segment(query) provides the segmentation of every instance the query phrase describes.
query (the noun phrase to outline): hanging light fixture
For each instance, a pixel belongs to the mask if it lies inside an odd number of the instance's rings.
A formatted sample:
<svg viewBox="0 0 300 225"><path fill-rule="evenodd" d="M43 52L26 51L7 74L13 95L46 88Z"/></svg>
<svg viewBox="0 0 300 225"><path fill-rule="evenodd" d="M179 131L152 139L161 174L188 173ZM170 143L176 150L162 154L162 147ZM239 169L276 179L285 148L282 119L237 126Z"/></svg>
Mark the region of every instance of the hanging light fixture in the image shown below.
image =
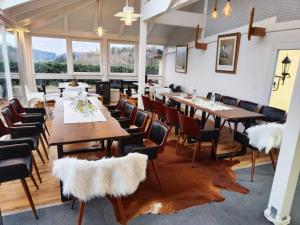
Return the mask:
<svg viewBox="0 0 300 225"><path fill-rule="evenodd" d="M213 11L211 15L212 19L217 19L218 17L217 5L217 1L219 0L215 0L215 3Z"/></svg>
<svg viewBox="0 0 300 225"><path fill-rule="evenodd" d="M105 34L106 30L105 31L102 24L103 16L103 12L102 12L104 0L97 0L97 26L96 31L97 35L101 37Z"/></svg>
<svg viewBox="0 0 300 225"><path fill-rule="evenodd" d="M232 9L231 5L230 0L227 0L227 1L223 9L222 13L224 17L227 17L231 15Z"/></svg>
<svg viewBox="0 0 300 225"><path fill-rule="evenodd" d="M132 24L132 22L136 21L140 16L140 14L138 14L134 13L134 7L128 5L128 0L126 0L126 5L124 7L122 12L119 12L113 16L118 17L119 17L121 21L124 21L126 26L131 26Z"/></svg>

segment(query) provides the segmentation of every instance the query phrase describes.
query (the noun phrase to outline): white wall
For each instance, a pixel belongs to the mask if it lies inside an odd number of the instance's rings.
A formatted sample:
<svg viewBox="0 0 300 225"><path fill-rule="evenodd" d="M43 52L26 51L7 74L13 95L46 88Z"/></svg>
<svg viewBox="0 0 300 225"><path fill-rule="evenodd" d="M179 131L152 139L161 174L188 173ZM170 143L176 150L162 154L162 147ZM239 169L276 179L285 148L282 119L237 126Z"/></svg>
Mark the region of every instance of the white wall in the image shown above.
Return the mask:
<svg viewBox="0 0 300 225"><path fill-rule="evenodd" d="M187 74L175 73L175 56L174 47L168 49L169 51L166 56L165 73L165 80L167 84L174 83L182 86L184 90L190 92L196 87L197 92L204 96L210 91L218 92L224 95L228 95L242 99L253 101L263 104L268 104L272 86L277 52L276 48L284 43L299 43L300 50L300 21L293 21L276 24L276 18L272 18L259 22L259 25L267 27L267 36L263 39L255 37L249 42L247 38L247 26L238 28L225 33L238 32L242 33L239 57L237 68L237 72L235 75L215 72L216 49L217 47L217 35L205 38L204 42L209 43L207 51L198 50L190 45L188 56Z"/></svg>

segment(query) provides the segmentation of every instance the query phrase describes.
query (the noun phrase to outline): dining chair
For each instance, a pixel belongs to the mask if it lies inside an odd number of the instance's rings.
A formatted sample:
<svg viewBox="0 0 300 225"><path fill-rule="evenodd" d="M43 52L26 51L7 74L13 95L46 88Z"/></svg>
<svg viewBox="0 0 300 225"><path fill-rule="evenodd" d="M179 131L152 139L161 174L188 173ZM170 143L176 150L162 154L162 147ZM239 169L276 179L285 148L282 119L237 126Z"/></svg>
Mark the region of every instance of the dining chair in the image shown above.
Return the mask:
<svg viewBox="0 0 300 225"><path fill-rule="evenodd" d="M237 107L248 111L255 112L256 112L258 108L258 104L253 102L242 100L240 100L237 106ZM234 131L237 131L238 125L239 123L243 123L245 125L243 120L235 119L229 119L229 120L225 120L224 123L222 124L225 124L225 121L227 121L229 123L227 124L234 123ZM230 128L232 127L230 126L229 126Z"/></svg>
<svg viewBox="0 0 300 225"><path fill-rule="evenodd" d="M131 124L131 122L130 118L121 120L119 120L119 122L124 129L125 126L126 131L129 133L136 133L145 132L149 117L148 112L145 111L141 109L137 109L137 110L133 124Z"/></svg>
<svg viewBox="0 0 300 225"><path fill-rule="evenodd" d="M119 118L123 113L124 107L127 102L127 100L121 97L116 105L110 106L106 106L111 114L111 116L115 118Z"/></svg>
<svg viewBox="0 0 300 225"><path fill-rule="evenodd" d="M45 164L44 160L39 149L39 132L37 128L33 126L21 127L17 127L9 128L5 126L1 118L0 120L0 146L14 145L17 144L24 144L24 143L29 145L31 149L36 151L44 164ZM32 154L32 157L33 165L35 169L40 182L42 184L42 180L34 157Z"/></svg>
<svg viewBox="0 0 300 225"><path fill-rule="evenodd" d="M148 96L142 95L142 100L144 108L144 110L150 113L152 113L152 118L154 117L155 113L154 109L153 102Z"/></svg>
<svg viewBox="0 0 300 225"><path fill-rule="evenodd" d="M31 149L28 144L16 144L14 145L0 146L0 183L2 183L16 180L20 180L30 205L35 218L38 219L38 215L36 211L34 203L32 199L30 191L25 178L30 177L38 190L38 186L32 174L32 158Z"/></svg>
<svg viewBox="0 0 300 225"><path fill-rule="evenodd" d="M285 123L286 119L286 111L278 108L267 106L262 106L259 112L264 115L264 119L263 117L262 121L269 122Z"/></svg>
<svg viewBox="0 0 300 225"><path fill-rule="evenodd" d="M162 102L158 101L154 101L156 100L152 101L153 106L155 114L157 115L159 120L163 122L164 122L166 118L165 111L165 107L166 107Z"/></svg>
<svg viewBox="0 0 300 225"><path fill-rule="evenodd" d="M46 112L45 108L24 108L20 102L17 98L14 98L9 101L9 105L22 117L36 117L38 121L39 120L38 117L42 117L43 118L42 121L43 122L45 126L45 130L47 131L48 135L50 135L50 133L46 123Z"/></svg>
<svg viewBox="0 0 300 225"><path fill-rule="evenodd" d="M192 166L193 168L195 158L198 151L202 150L201 149L202 142L210 142L212 146L211 151L211 155L213 155L218 161L217 152L217 143L220 133L219 129L201 129L201 122L199 119L186 116L179 112L178 113L180 128L180 134L178 140L178 146L181 146L177 149L177 153L179 154L187 139L190 138L195 139L197 142L197 146L194 150L193 156L192 159ZM180 145L179 141L181 136L186 136L183 141L181 145Z"/></svg>
<svg viewBox="0 0 300 225"><path fill-rule="evenodd" d="M27 85L24 86L27 102L28 107L31 107L32 102L42 102L44 106L46 113L47 117L51 120L52 116L52 113L49 108L48 105L47 101L50 100L54 100L57 98L55 97L48 99L44 93L45 92L34 92L30 91Z"/></svg>
<svg viewBox="0 0 300 225"><path fill-rule="evenodd" d="M218 93L214 93L215 97L215 101L219 102L221 100L222 96L222 95ZM212 94L212 92L208 92L206 98L209 100L211 100Z"/></svg>
<svg viewBox="0 0 300 225"><path fill-rule="evenodd" d="M159 173L155 161L160 153L164 152L165 147L168 136L170 130L166 125L161 122L157 120L152 120L152 123L150 124L146 133L140 132L142 133L135 133L131 134L129 138L122 138L119 143L119 149L122 156L129 154L134 152L144 154L148 156L148 160L150 161L154 170L156 178L161 190L162 188L162 184L160 180Z"/></svg>
<svg viewBox="0 0 300 225"><path fill-rule="evenodd" d="M242 133L238 131L235 131L234 134L234 140L242 145L243 151L246 151L249 147L252 151L252 155L251 160L252 164L251 171L251 182L255 181L254 180L255 170L256 161L256 157L259 152L260 151L249 143L249 139L245 133ZM275 172L276 167L272 150L270 150L269 153L268 153L271 160L274 172ZM239 149L238 147L237 150L234 152L233 153L230 160L232 160L234 156Z"/></svg>
<svg viewBox="0 0 300 225"><path fill-rule="evenodd" d="M233 106L237 106L238 99L228 96L222 96L221 100L219 101L226 105ZM232 130L230 122L228 122L229 121L225 119L222 124L220 128L221 131L226 123L227 121L230 131L231 133L232 131Z"/></svg>
<svg viewBox="0 0 300 225"><path fill-rule="evenodd" d="M137 109L138 108L134 105L128 102L126 102L123 110L122 116L116 119L119 121L130 119L130 124L133 124L134 122L135 117ZM125 128L130 128L128 127L122 127Z"/></svg>
<svg viewBox="0 0 300 225"><path fill-rule="evenodd" d="M45 132L45 128L44 124L40 122L36 122L35 118L33 121L30 117L23 118L25 117L18 118L16 115L16 113L11 106L4 106L6 107L2 108L2 114L4 118L6 123L9 128L16 127L32 126L37 127L37 128L39 132L39 140L40 140L45 154L48 160L49 160L49 158L45 144L43 140L43 137L47 140ZM42 159L43 163L45 162Z"/></svg>
<svg viewBox="0 0 300 225"><path fill-rule="evenodd" d="M220 101L222 97L222 95L218 93L214 93L215 97L215 101L217 102L221 102ZM211 100L212 94L212 92L208 92L206 98L206 99ZM205 119L204 124L205 124L208 119L209 118L211 114L209 113L208 113ZM215 121L215 116L213 116L213 117ZM206 114L205 112L202 113Z"/></svg>

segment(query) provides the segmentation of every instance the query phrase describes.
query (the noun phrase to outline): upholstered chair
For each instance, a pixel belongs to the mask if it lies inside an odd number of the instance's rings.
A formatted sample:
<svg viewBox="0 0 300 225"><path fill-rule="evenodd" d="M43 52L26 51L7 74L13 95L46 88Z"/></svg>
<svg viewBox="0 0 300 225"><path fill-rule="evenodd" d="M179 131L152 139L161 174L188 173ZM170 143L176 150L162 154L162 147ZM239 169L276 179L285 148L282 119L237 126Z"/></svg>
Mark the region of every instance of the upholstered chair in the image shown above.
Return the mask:
<svg viewBox="0 0 300 225"><path fill-rule="evenodd" d="M259 152L259 150L255 147L249 144L249 139L247 135L247 134L239 132L240 131L235 131L234 134L234 140L239 143L242 147L245 152L248 148L252 150L252 155L251 159L252 163L251 174L251 182L255 181L254 180L255 171L256 157ZM270 150L268 154L269 154L272 164L274 170L274 172L276 168L272 150ZM237 151L235 151L232 156L231 159L233 158L236 152ZM237 149L238 151L238 148Z"/></svg>
<svg viewBox="0 0 300 225"><path fill-rule="evenodd" d="M201 129L200 123L201 125L201 123L199 119L193 118L186 116L179 112L178 113L180 128L180 133L179 137L178 142L180 141L180 137L185 136L185 137L181 145L179 143L177 144L181 146L177 149L178 154L179 154L187 139L190 138L194 139L198 142L197 146L194 151L192 161L192 168L194 163L194 162L197 152L201 150L201 144L204 142L210 142L212 146L211 151L211 155L214 156L217 160L217 143L219 136L220 132L219 129L209 129L211 130L205 129Z"/></svg>
<svg viewBox="0 0 300 225"><path fill-rule="evenodd" d="M36 219L38 219L38 216L31 195L30 191L25 178L30 177L37 188L38 187L32 174L32 160L31 147L27 144L16 144L14 145L0 146L0 183L2 183L16 180L20 180L31 207L33 213Z"/></svg>
<svg viewBox="0 0 300 225"><path fill-rule="evenodd" d="M162 190L162 187L155 161L157 158L159 153L163 153L165 148L166 143L169 132L169 128L161 122L157 120L153 120L151 124L150 124L146 133L134 133L128 138L121 139L119 143L119 149L122 156L135 152L147 155L148 159L151 163L155 172L156 177L158 181L160 187Z"/></svg>
<svg viewBox="0 0 300 225"><path fill-rule="evenodd" d="M117 104L117 105L110 106L106 106L109 110L110 114L111 112L112 117L116 118L120 118L118 117L122 116L124 107L127 102L127 100L123 98L120 98Z"/></svg>
<svg viewBox="0 0 300 225"><path fill-rule="evenodd" d="M119 122L121 125L121 127L125 128L128 133L136 133L145 132L149 117L148 112L145 111L141 109L137 109L137 110L134 121L132 124L130 118L121 120L119 120Z"/></svg>
<svg viewBox="0 0 300 225"><path fill-rule="evenodd" d="M11 106L5 106L2 110L2 114L8 127L10 128L15 127L34 126L38 128L40 140L46 156L48 160L49 158L45 144L42 137L43 136L46 141L47 142L48 142L47 139L45 132L45 128L44 123L40 122L36 122L36 118L34 117L18 117L18 116L15 111Z"/></svg>

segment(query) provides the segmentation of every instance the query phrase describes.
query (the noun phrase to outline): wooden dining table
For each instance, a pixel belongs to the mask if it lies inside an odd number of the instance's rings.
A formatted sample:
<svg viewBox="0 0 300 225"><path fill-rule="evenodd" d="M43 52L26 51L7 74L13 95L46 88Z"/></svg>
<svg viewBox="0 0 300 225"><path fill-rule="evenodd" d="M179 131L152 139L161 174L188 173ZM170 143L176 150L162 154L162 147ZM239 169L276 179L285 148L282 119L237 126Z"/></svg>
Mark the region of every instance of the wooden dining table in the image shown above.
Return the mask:
<svg viewBox="0 0 300 225"><path fill-rule="evenodd" d="M53 118L52 122L49 142L49 146L56 146L58 158L62 158L66 155L83 152L94 151L98 148L81 148L72 150L64 151L64 146L71 144L83 143L99 141L107 141L107 156L112 156L111 150L112 142L121 138L130 137L129 133L121 127L118 121L110 115L110 113L106 107L96 98L92 96L92 101L96 103L99 110L104 116L106 119L106 121L99 122L77 123L64 123L64 98L57 99L53 113ZM62 201L69 199L61 194ZM62 183L61 186L62 189Z"/></svg>
<svg viewBox="0 0 300 225"><path fill-rule="evenodd" d="M180 110L182 104L185 105L185 115L188 115L193 118L197 110L201 110L202 114L201 123L203 128L207 119L207 114L213 115L215 119L214 127L220 129L221 127L221 119L234 120L238 121L243 123L246 129L250 127L253 122L258 119L263 119L264 115L256 112L252 112L235 106L230 106L219 102L214 104L221 106L225 106L228 109L224 110L212 110L213 107L208 107L200 104L203 99L197 98L193 101L189 98L184 96L188 95L184 93L175 92L171 93L160 93L163 97L163 101L165 102L167 98L172 100L176 102L178 110ZM235 155L242 155L246 153L244 148L240 148L242 149ZM227 157L232 155L230 154L224 154L217 157Z"/></svg>

